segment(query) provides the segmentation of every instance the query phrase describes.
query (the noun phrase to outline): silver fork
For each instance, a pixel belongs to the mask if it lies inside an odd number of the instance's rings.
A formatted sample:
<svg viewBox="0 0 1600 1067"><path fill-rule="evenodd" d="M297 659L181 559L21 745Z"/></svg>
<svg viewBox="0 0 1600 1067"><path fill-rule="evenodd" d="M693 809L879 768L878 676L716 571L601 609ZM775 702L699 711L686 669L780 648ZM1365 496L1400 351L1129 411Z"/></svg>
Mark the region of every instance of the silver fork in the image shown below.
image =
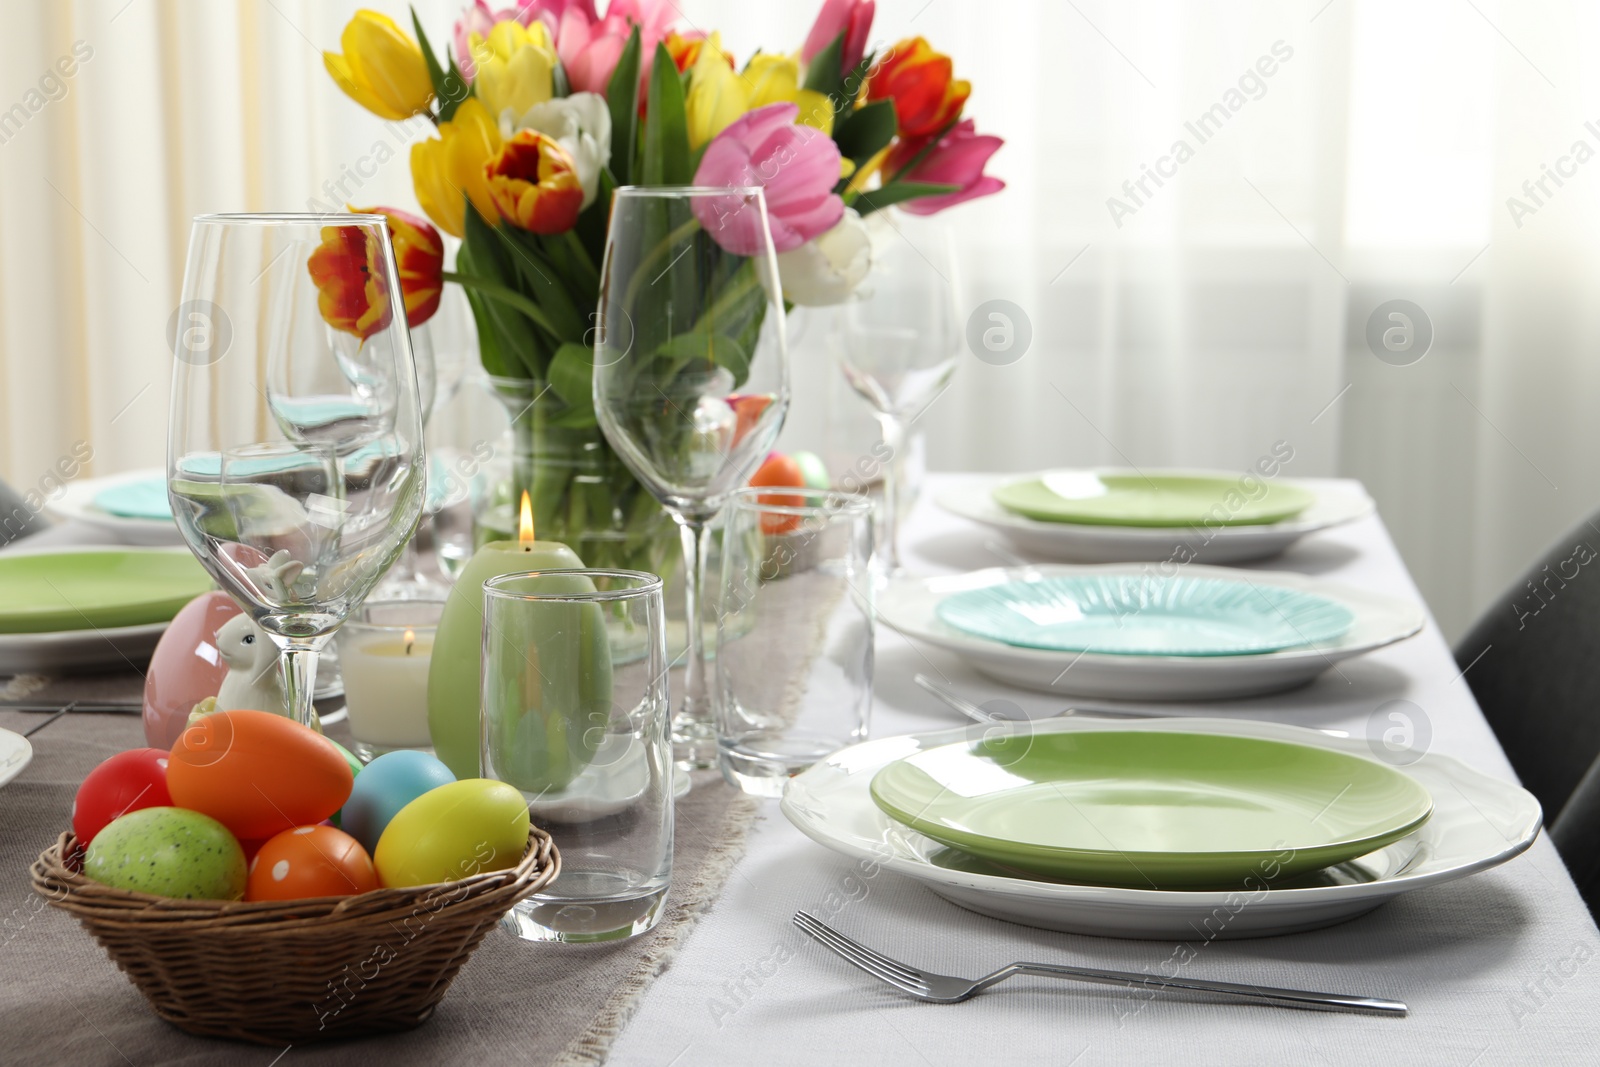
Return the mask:
<svg viewBox="0 0 1600 1067"><path fill-rule="evenodd" d="M958 1003L1014 975L1021 974L1070 979L1103 984L1183 989L1219 994L1268 1005L1327 1011L1406 1015L1406 1004L1389 999L1251 985L1211 980L1191 979L1040 963L1016 962L975 980L923 971L871 949L836 931L807 912L798 911L792 920L801 930L855 966L891 986L918 999L936 1003Z"/></svg>

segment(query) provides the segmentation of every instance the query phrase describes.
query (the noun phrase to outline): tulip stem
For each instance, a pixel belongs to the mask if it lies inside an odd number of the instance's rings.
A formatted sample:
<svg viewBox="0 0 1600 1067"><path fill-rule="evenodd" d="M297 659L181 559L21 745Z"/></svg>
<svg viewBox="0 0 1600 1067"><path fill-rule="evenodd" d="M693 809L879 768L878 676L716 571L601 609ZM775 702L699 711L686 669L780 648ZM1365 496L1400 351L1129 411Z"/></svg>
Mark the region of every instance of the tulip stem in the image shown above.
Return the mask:
<svg viewBox="0 0 1600 1067"><path fill-rule="evenodd" d="M554 338L560 340L562 336L539 306L523 294L483 279L450 271L443 271L440 276L444 281L453 282L506 304L522 312Z"/></svg>
<svg viewBox="0 0 1600 1067"><path fill-rule="evenodd" d="M568 230L562 235L584 275L584 285L589 290L598 290L599 280L598 271L591 257L573 230Z"/></svg>

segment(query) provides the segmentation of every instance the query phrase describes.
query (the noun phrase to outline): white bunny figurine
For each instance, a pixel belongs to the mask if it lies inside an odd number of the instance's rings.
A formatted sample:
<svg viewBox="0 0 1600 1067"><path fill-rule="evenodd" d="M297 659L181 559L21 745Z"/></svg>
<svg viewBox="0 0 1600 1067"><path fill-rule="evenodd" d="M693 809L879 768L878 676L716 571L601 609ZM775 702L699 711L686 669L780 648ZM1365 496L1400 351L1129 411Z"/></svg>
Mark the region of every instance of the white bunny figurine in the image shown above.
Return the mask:
<svg viewBox="0 0 1600 1067"><path fill-rule="evenodd" d="M229 668L217 695L215 710L253 709L289 716L278 666L279 649L245 613L228 620L216 633L216 643L222 658Z"/></svg>

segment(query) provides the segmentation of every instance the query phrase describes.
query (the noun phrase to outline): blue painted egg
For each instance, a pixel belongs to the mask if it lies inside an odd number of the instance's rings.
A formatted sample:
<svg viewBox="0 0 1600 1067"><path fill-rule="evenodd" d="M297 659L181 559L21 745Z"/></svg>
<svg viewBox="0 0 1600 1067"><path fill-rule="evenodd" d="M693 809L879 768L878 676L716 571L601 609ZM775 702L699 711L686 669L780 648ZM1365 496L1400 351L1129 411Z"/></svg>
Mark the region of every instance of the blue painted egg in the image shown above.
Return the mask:
<svg viewBox="0 0 1600 1067"><path fill-rule="evenodd" d="M403 750L386 753L375 758L356 776L349 798L340 812L339 825L342 830L356 838L369 853L376 849L377 843L392 818L411 801L437 787L457 781L448 767L433 755L418 751Z"/></svg>

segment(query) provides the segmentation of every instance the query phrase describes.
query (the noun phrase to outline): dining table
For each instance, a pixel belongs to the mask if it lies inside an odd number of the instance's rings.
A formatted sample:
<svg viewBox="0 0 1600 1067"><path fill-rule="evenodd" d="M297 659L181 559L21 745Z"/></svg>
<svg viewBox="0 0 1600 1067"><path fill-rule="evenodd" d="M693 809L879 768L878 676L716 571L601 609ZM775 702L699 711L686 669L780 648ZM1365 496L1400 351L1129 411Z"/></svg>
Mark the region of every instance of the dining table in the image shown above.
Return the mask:
<svg viewBox="0 0 1600 1067"><path fill-rule="evenodd" d="M1357 918L1310 932L1245 939L1136 940L1041 930L969 912L891 870L826 850L786 821L776 801L739 798L712 773L701 773L679 809L679 859L672 894L694 903L634 947L525 945L496 930L466 966L434 1019L413 1034L274 1050L186 1037L143 1015L143 1003L69 917L35 904L21 870L1 871L0 1063L560 1063L608 1063L620 1067L713 1064L1035 1065L1204 1064L1594 1064L1600 1054L1600 933L1548 838L1493 870L1405 894ZM1305 687L1272 695L1185 705L1172 715L1255 719L1369 737L1392 700L1409 701L1421 744L1497 778L1517 780L1432 616L1418 635L1340 664ZM1402 1018L1292 1010L1186 992L1019 977L961 1004L924 1004L880 983L808 938L791 921L799 910L876 949L926 970L974 978L1018 959L1154 974L1182 948L1185 977L1386 997L1409 1005ZM1001 698L1042 719L1072 704L1068 696L1011 688L980 675L954 655L879 625L870 737L944 730L967 722L913 681L926 674L977 704ZM1237 565L1246 570L1285 571L1392 595L1422 599L1379 514L1306 536L1274 558ZM902 526L904 565L914 574L951 574L1012 564L1015 551L984 528L940 510L933 498L973 474L932 473ZM0 843L44 848L67 823L33 803L70 762L51 757L53 725L35 735L36 761L0 793ZM603 1018L551 1053L538 1043L540 1031L584 996L605 999ZM72 714L79 727L103 721L98 753L137 743L133 716ZM0 725L19 730L43 717L0 711ZM628 963L586 986L602 959ZM1308 479L1304 483L1361 490L1350 480Z"/></svg>

